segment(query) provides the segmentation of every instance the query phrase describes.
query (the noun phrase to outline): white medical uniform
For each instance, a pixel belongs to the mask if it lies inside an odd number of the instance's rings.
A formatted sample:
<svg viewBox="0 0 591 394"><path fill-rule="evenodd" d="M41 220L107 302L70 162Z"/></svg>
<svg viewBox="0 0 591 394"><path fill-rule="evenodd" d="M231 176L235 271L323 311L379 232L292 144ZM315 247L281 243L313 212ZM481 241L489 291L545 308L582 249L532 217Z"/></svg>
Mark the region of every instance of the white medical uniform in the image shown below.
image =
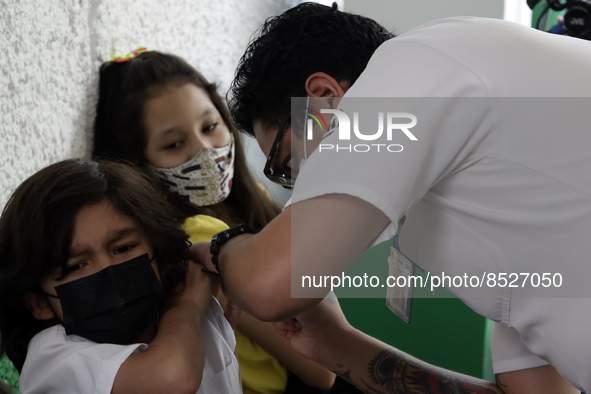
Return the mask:
<svg viewBox="0 0 591 394"><path fill-rule="evenodd" d="M115 377L122 363L133 353L145 351L149 345L145 344L120 345L112 344L100 344L75 335L66 335L63 325L56 325L37 334L30 342L26 359L20 378L20 390L22 394L78 394L82 393L103 394L111 393ZM209 307L200 324L201 333L205 350L205 364L202 382L197 394L241 393L241 386L238 362L234 354L236 343L233 330L223 315L223 309L213 296Z"/></svg>
<svg viewBox="0 0 591 394"><path fill-rule="evenodd" d="M510 124L512 108L497 106L481 117L488 122L486 126L470 121L443 128L434 124L401 154L350 154L331 151L312 154L300 173L292 196L293 204L325 194L338 193L353 195L374 205L388 216L392 224L375 243L394 236L398 219L408 215L400 236L400 247L409 258L426 271L458 275L477 272L509 272L514 261L557 261L555 273L565 264L576 265L587 280L591 274L591 126L583 130L554 130L565 138L552 139L557 145L549 145L547 136L533 134L532 128L517 129ZM490 19L459 17L431 22L386 42L376 51L362 74L344 97L591 97L591 42L542 32L510 22ZM514 289L497 289L493 297L479 297L475 289L449 288L478 313L498 322L492 336L493 367L496 373L535 367L551 363L572 385L591 393L591 301L587 299L536 299L515 297ZM327 144L340 144L336 132L322 140ZM464 114L450 113L448 119L462 119Z"/></svg>

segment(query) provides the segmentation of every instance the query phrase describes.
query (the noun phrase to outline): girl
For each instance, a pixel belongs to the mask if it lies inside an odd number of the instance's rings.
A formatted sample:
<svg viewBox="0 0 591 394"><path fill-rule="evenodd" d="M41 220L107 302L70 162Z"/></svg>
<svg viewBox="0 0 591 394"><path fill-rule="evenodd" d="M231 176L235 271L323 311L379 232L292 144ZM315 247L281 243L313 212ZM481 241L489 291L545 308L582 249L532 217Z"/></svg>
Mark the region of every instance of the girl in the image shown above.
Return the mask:
<svg viewBox="0 0 591 394"><path fill-rule="evenodd" d="M95 124L93 156L129 161L161 179L163 187L169 190L169 201L185 214L184 228L190 236L190 242L209 241L213 234L240 223L245 223L258 232L281 211L253 179L248 169L238 132L230 121L227 108L215 89L215 85L209 83L192 67L178 57L153 51L138 50L134 53L104 64L100 71L99 99ZM289 392L291 385L297 386L297 393L305 392L297 378L313 388L328 389L334 381L334 374L296 354L286 341L277 334L271 324L261 322L247 315L243 315L236 330L237 352L241 367L244 393L276 393ZM289 386L287 370L292 372Z"/></svg>
<svg viewBox="0 0 591 394"><path fill-rule="evenodd" d="M167 203L157 184L140 171L122 164L67 160L47 167L27 179L14 193L6 206L0 219L0 351L5 352L21 373L20 388L23 394L108 393L241 393L238 361L233 354L235 343L232 331L217 300L211 296L214 281L196 264L188 261L188 236L179 228L183 216Z"/></svg>

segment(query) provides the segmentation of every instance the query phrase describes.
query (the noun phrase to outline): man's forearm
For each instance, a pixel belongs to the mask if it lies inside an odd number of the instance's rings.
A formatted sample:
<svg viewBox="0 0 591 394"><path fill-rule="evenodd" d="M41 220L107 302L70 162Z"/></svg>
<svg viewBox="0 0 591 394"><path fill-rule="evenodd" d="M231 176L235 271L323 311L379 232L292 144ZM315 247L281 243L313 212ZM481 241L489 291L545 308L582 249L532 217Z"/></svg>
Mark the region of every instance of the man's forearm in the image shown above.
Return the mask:
<svg viewBox="0 0 591 394"><path fill-rule="evenodd" d="M225 297L243 310L252 315L258 317L259 312L257 306L261 304L261 292L265 292L272 294L270 289L265 289L266 286L273 286L272 282L262 280L266 275L262 274L269 271L263 267L267 264L266 259L262 258L259 245L257 242L256 235L249 234L245 234L230 240L222 246L218 259L218 267L222 280L222 286Z"/></svg>
<svg viewBox="0 0 591 394"><path fill-rule="evenodd" d="M356 386L365 393L380 393L397 394L410 393L433 394L438 393L503 394L502 390L495 384L430 365L385 344L357 330L351 328L332 335L332 340L323 347L327 351L319 350L318 361L323 365Z"/></svg>
<svg viewBox="0 0 591 394"><path fill-rule="evenodd" d="M328 287L302 287L301 280L303 275L315 276L338 275L345 271L362 252L366 250L390 222L389 218L372 205L357 198L342 194L330 194L300 202L288 207L257 234L249 237L242 235L230 240L221 247L219 259L220 270L228 299L259 319L267 321L278 321L293 317L319 302L318 298L324 298L329 291ZM292 298L292 289L297 296L310 298Z"/></svg>
<svg viewBox="0 0 591 394"><path fill-rule="evenodd" d="M294 316L306 309L318 303L320 299L291 298L291 234L290 219L284 212L283 217L279 217L264 228L260 233L253 235L249 234L241 235L230 240L222 245L218 259L219 269L222 279L224 293L228 299L245 311L263 321L280 321ZM318 297L324 297L326 291Z"/></svg>

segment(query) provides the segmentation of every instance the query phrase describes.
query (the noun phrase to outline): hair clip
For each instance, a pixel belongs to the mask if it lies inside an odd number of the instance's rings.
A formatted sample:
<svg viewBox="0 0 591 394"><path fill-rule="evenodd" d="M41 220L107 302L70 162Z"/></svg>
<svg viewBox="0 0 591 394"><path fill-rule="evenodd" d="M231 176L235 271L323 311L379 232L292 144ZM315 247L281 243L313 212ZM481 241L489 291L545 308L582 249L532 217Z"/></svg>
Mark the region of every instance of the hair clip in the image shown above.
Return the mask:
<svg viewBox="0 0 591 394"><path fill-rule="evenodd" d="M117 63L121 63L130 61L134 58L145 52L151 52L145 47L141 47L127 54L119 56L114 56L111 61Z"/></svg>

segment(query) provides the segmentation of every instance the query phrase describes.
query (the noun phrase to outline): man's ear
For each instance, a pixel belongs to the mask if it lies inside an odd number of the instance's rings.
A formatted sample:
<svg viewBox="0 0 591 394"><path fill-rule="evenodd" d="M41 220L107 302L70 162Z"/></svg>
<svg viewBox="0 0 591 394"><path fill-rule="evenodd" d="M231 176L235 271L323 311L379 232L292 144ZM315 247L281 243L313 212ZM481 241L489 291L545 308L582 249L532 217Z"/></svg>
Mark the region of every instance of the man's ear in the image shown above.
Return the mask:
<svg viewBox="0 0 591 394"><path fill-rule="evenodd" d="M53 319L55 315L45 296L35 291L27 291L23 296L23 300L26 307L33 315L37 320L48 320Z"/></svg>
<svg viewBox="0 0 591 394"><path fill-rule="evenodd" d="M339 82L328 74L321 72L317 72L310 75L305 82L306 91L308 96L313 97L343 97L348 86L348 82L344 81Z"/></svg>

